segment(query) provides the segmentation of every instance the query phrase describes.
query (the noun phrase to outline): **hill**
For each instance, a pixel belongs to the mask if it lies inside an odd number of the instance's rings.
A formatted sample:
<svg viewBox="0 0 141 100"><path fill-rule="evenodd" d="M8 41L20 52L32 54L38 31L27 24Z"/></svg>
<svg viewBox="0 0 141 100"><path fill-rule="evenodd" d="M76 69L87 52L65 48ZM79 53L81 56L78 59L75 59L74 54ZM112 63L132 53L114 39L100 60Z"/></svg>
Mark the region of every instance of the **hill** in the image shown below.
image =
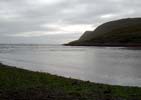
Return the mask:
<svg viewBox="0 0 141 100"><path fill-rule="evenodd" d="M70 42L71 43L69 43L65 45L78 46L141 46L141 18L128 18L126 19L122 19L114 21L111 21L103 24L98 27L93 31L86 31L78 40Z"/></svg>

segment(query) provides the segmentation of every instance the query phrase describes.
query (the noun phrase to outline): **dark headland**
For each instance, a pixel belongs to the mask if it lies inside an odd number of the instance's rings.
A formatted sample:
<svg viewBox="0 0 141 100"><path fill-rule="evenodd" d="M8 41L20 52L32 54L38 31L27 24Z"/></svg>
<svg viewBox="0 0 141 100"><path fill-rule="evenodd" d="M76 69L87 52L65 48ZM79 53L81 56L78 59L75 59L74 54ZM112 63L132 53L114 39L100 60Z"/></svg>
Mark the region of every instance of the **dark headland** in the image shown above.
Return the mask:
<svg viewBox="0 0 141 100"><path fill-rule="evenodd" d="M126 18L128 19L123 19L107 22L103 24L98 27L93 31L87 31L77 40L76 40L64 45L77 46L141 46L141 18Z"/></svg>

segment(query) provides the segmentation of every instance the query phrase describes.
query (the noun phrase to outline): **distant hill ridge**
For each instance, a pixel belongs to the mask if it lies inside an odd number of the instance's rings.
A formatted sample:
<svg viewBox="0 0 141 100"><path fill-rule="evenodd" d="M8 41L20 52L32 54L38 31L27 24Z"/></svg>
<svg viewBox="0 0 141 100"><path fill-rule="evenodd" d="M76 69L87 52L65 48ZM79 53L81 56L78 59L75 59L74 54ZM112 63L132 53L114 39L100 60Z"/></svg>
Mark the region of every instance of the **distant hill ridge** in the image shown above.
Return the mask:
<svg viewBox="0 0 141 100"><path fill-rule="evenodd" d="M122 19L114 21L111 21L103 24L98 27L93 31L87 31L78 39L80 40L73 41L65 45L84 46L115 46L141 46L141 18L128 18L126 19Z"/></svg>

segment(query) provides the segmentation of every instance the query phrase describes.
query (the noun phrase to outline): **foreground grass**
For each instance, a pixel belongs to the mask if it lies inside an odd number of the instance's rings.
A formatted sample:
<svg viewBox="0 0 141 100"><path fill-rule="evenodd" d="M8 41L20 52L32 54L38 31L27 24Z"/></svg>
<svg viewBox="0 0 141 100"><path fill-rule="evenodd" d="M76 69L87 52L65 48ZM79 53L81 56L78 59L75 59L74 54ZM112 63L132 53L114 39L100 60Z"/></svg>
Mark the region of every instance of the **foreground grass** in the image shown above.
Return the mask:
<svg viewBox="0 0 141 100"><path fill-rule="evenodd" d="M99 84L72 79L65 78L45 73L34 72L26 70L16 68L7 66L0 64L0 100L67 100L65 99L70 100L141 100L141 88L135 87L131 87L113 86L109 85Z"/></svg>

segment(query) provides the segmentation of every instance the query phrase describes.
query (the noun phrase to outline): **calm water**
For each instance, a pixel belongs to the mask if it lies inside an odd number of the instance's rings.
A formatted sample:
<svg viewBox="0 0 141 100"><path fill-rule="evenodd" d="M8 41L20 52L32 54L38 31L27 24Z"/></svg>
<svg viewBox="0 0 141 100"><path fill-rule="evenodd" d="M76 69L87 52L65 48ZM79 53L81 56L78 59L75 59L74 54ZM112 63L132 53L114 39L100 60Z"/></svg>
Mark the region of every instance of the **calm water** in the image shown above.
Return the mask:
<svg viewBox="0 0 141 100"><path fill-rule="evenodd" d="M141 49L132 48L106 47L75 47L56 45L0 45L0 61L5 64L12 65L16 66L20 68L29 69L35 71L48 72L54 74L60 75L61 76L70 77L83 80L88 80L93 82L104 83L119 85L140 86L141 86Z"/></svg>

